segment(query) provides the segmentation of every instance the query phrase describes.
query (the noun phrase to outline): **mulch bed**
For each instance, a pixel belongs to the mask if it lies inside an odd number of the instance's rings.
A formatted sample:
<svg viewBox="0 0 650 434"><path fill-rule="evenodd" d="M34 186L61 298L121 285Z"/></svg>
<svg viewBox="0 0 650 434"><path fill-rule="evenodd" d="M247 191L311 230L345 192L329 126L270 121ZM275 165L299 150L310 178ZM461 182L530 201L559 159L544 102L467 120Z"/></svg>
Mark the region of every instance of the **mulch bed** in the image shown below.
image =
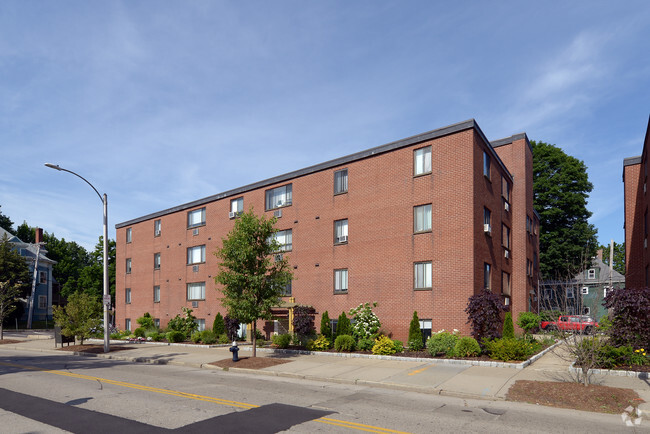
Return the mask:
<svg viewBox="0 0 650 434"><path fill-rule="evenodd" d="M212 365L226 369L233 368L262 369L286 363L290 362L292 360L266 357L240 357L238 362L233 362L232 359L225 359L210 363Z"/></svg>
<svg viewBox="0 0 650 434"><path fill-rule="evenodd" d="M22 342L23 341L8 339L2 339L1 341L0 339L0 344L14 344Z"/></svg>
<svg viewBox="0 0 650 434"><path fill-rule="evenodd" d="M510 388L505 399L509 401L515 401L561 408L565 408L585 411L618 414L623 413L628 406L636 407L643 401L634 390L597 385L591 385L585 386L580 383L517 380Z"/></svg>
<svg viewBox="0 0 650 434"><path fill-rule="evenodd" d="M95 354L104 353L104 345L86 344L84 345L65 345L57 349L63 351L87 353ZM134 347L122 346L123 345L117 346L113 345L109 347L110 353L115 352L135 349Z"/></svg>

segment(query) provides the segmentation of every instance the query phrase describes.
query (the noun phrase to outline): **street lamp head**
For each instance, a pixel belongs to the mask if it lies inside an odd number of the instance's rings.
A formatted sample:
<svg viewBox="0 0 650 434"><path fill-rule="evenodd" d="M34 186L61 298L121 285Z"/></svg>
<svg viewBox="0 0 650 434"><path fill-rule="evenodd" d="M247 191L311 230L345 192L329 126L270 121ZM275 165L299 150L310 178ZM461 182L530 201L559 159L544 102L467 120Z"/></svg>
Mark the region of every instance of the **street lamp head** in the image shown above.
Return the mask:
<svg viewBox="0 0 650 434"><path fill-rule="evenodd" d="M63 170L60 166L53 164L49 163L45 163L45 166L59 171Z"/></svg>

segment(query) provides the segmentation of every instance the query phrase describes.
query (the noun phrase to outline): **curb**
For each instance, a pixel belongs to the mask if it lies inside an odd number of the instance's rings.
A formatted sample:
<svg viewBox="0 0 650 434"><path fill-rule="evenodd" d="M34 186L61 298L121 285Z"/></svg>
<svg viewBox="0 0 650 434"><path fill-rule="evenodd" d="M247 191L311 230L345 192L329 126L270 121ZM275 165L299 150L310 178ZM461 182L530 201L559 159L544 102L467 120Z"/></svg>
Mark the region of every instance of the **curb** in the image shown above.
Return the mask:
<svg viewBox="0 0 650 434"><path fill-rule="evenodd" d="M650 372L632 371L618 370L596 369L590 369L587 371L587 375L604 375L626 377L630 377L637 378L643 380L648 380L650 377ZM582 369L574 367L576 362L573 362L569 368L569 372L576 374L582 374Z"/></svg>

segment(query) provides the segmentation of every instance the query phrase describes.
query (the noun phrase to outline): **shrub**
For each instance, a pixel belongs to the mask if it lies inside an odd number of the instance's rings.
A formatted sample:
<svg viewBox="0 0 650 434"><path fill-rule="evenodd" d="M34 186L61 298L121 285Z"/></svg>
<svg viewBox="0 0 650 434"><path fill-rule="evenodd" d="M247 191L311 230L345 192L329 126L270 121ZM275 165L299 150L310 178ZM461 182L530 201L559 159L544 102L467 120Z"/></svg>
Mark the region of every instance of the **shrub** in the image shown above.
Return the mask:
<svg viewBox="0 0 650 434"><path fill-rule="evenodd" d="M332 336L332 331L328 311L325 311L322 316L321 320L320 331L321 335L325 336L327 339L331 340Z"/></svg>
<svg viewBox="0 0 650 434"><path fill-rule="evenodd" d="M229 338L227 334L224 333L218 336L218 340L219 344L228 344L231 342L232 342Z"/></svg>
<svg viewBox="0 0 650 434"><path fill-rule="evenodd" d="M611 327L612 323L608 315L604 315L598 322L599 326L598 329L599 331L607 333Z"/></svg>
<svg viewBox="0 0 650 434"><path fill-rule="evenodd" d="M118 340L123 338L123 336L120 332L110 333L110 339L113 340Z"/></svg>
<svg viewBox="0 0 650 434"><path fill-rule="evenodd" d="M152 332L146 337L150 337L152 341L157 342L162 341L164 338L164 334L163 334L159 332L155 331L156 332Z"/></svg>
<svg viewBox="0 0 650 434"><path fill-rule="evenodd" d="M496 360L509 361L513 360L518 361L522 361L527 359L534 354L540 349L541 344L520 339L515 339L499 338L492 340L484 340L483 345L490 358Z"/></svg>
<svg viewBox="0 0 650 434"><path fill-rule="evenodd" d="M237 333L239 328L240 322L235 318L233 318L227 315L224 319L226 330L227 337L229 342L235 341L237 338Z"/></svg>
<svg viewBox="0 0 650 434"><path fill-rule="evenodd" d="M324 351L329 349L330 347L330 342L328 338L322 335L319 337L314 341L313 340L312 349L314 351Z"/></svg>
<svg viewBox="0 0 650 434"><path fill-rule="evenodd" d="M140 326L141 327L145 329L151 329L155 328L154 321L154 320L148 312L141 317L136 320L136 321Z"/></svg>
<svg viewBox="0 0 650 434"><path fill-rule="evenodd" d="M532 312L520 312L517 321L517 325L523 329L526 334L534 332L539 327L540 323L540 316Z"/></svg>
<svg viewBox="0 0 650 434"><path fill-rule="evenodd" d="M376 339L375 344L372 349L372 353L376 355L393 355L396 351L394 342L384 334Z"/></svg>
<svg viewBox="0 0 650 434"><path fill-rule="evenodd" d="M403 352L404 349L403 342L399 340L393 340L395 351L396 353L400 353Z"/></svg>
<svg viewBox="0 0 650 434"><path fill-rule="evenodd" d="M198 324L195 322L196 318L192 314L193 310L186 307L182 307L183 317L179 314L178 314L168 322L168 331L178 331L183 332L185 336L191 336L193 332L198 329Z"/></svg>
<svg viewBox="0 0 650 434"><path fill-rule="evenodd" d="M133 333L135 336L136 337L145 337L145 330L143 327L139 327L135 329Z"/></svg>
<svg viewBox="0 0 650 434"><path fill-rule="evenodd" d="M256 346L258 347L262 347L266 345L266 340L262 338L257 339L256 337Z"/></svg>
<svg viewBox="0 0 650 434"><path fill-rule="evenodd" d="M424 346L422 332L420 328L420 324L418 316L416 311L414 311L412 320L411 320L409 328L408 343L409 350L414 351L418 351L422 350Z"/></svg>
<svg viewBox="0 0 650 434"><path fill-rule="evenodd" d="M373 303L371 307L370 303L364 303L350 310L350 316L355 320L352 328L353 334L357 339L368 338L373 338L377 335L381 325L376 313L372 312L372 307L377 307L377 303Z"/></svg>
<svg viewBox="0 0 650 434"><path fill-rule="evenodd" d="M215 344L217 340L217 336L213 331L209 330L205 330L201 332L201 340L204 344L208 345L212 345Z"/></svg>
<svg viewBox="0 0 650 434"><path fill-rule="evenodd" d="M334 347L336 351L341 352L350 352L355 350L355 341L353 337L349 335L338 335L335 341Z"/></svg>
<svg viewBox="0 0 650 434"><path fill-rule="evenodd" d="M483 338L492 339L500 337L502 327L502 323L500 318L501 312L506 311L507 307L503 303L500 296L484 289L481 293L471 296L468 301L468 305L465 311L468 315L468 319L467 323L471 323L472 331L472 335L477 341L482 342Z"/></svg>
<svg viewBox="0 0 650 434"><path fill-rule="evenodd" d="M474 357L480 355L481 351L480 345L478 343L474 338L470 337L461 337L457 342L454 348L454 355L458 357Z"/></svg>
<svg viewBox="0 0 650 434"><path fill-rule="evenodd" d="M458 336L454 334L447 332L443 330L432 335L427 341L426 345L429 352L432 356L445 355L443 356L449 357L453 356L453 352L456 344L458 340Z"/></svg>
<svg viewBox="0 0 650 434"><path fill-rule="evenodd" d="M308 339L305 345L305 347L308 351L312 351L314 350L313 348L314 340L312 339Z"/></svg>
<svg viewBox="0 0 650 434"><path fill-rule="evenodd" d="M170 331L166 334L168 342L175 343L184 341L186 337L184 333L181 331L171 330L173 331Z"/></svg>
<svg viewBox="0 0 650 434"><path fill-rule="evenodd" d="M201 332L196 332L192 334L190 339L192 342L197 344L201 342L202 339Z"/></svg>
<svg viewBox="0 0 650 434"><path fill-rule="evenodd" d="M338 319L337 325L336 336L347 335L352 335L353 333L350 321L344 312L342 312Z"/></svg>
<svg viewBox="0 0 650 434"><path fill-rule="evenodd" d="M281 349L285 349L288 348L291 342L291 335L287 334L281 334L273 336L272 341L274 345Z"/></svg>
<svg viewBox="0 0 650 434"><path fill-rule="evenodd" d="M506 339L513 339L515 338L514 331L512 316L511 312L506 312L503 327L502 337Z"/></svg>
<svg viewBox="0 0 650 434"><path fill-rule="evenodd" d="M371 351L374 345L375 345L375 341L374 339L366 338L361 338L357 343L356 348L361 351Z"/></svg>
<svg viewBox="0 0 650 434"><path fill-rule="evenodd" d="M615 289L608 294L604 300L604 305L608 309L611 316L611 326L608 332L611 339L611 344L617 346L630 346L634 348L646 348L650 342L650 288L637 289L628 288L622 289Z"/></svg>
<svg viewBox="0 0 650 434"><path fill-rule="evenodd" d="M226 333L226 328L223 316L222 317L221 313L217 313L213 322L213 326L212 330L215 335L219 336Z"/></svg>
<svg viewBox="0 0 650 434"><path fill-rule="evenodd" d="M293 322L294 332L301 336L315 336L314 319L313 308L306 306L297 306L293 308L294 315Z"/></svg>

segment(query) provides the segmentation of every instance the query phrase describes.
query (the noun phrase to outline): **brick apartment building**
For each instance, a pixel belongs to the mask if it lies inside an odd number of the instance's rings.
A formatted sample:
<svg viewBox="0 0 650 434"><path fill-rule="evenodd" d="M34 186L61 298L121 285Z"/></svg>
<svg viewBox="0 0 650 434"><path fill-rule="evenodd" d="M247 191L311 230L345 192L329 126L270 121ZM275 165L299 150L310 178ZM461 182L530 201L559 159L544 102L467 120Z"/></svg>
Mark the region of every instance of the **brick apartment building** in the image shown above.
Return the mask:
<svg viewBox="0 0 650 434"><path fill-rule="evenodd" d="M650 146L650 118L649 120L641 155L624 159L623 166L624 200L625 257L626 265L626 288L642 288L650 285L650 255L648 249L648 233L649 229L648 210L649 199L648 184L648 153Z"/></svg>
<svg viewBox="0 0 650 434"><path fill-rule="evenodd" d="M221 247L221 240L233 227L237 213L249 209L277 218L278 239L293 268L294 280L284 300L315 307L317 325L323 312L328 311L331 318L364 302L378 302L375 310L385 332L405 341L413 311L417 311L425 332L456 328L469 335L465 310L469 297L486 287L501 295L515 315L535 305L538 253L538 219L533 210L532 148L524 133L490 143L474 120L469 120L201 199L117 224L116 323L119 328L136 328L135 320L147 311L163 326L185 306L193 308L195 314L209 329L217 312L225 313L214 278L218 270L218 260L213 253Z"/></svg>

